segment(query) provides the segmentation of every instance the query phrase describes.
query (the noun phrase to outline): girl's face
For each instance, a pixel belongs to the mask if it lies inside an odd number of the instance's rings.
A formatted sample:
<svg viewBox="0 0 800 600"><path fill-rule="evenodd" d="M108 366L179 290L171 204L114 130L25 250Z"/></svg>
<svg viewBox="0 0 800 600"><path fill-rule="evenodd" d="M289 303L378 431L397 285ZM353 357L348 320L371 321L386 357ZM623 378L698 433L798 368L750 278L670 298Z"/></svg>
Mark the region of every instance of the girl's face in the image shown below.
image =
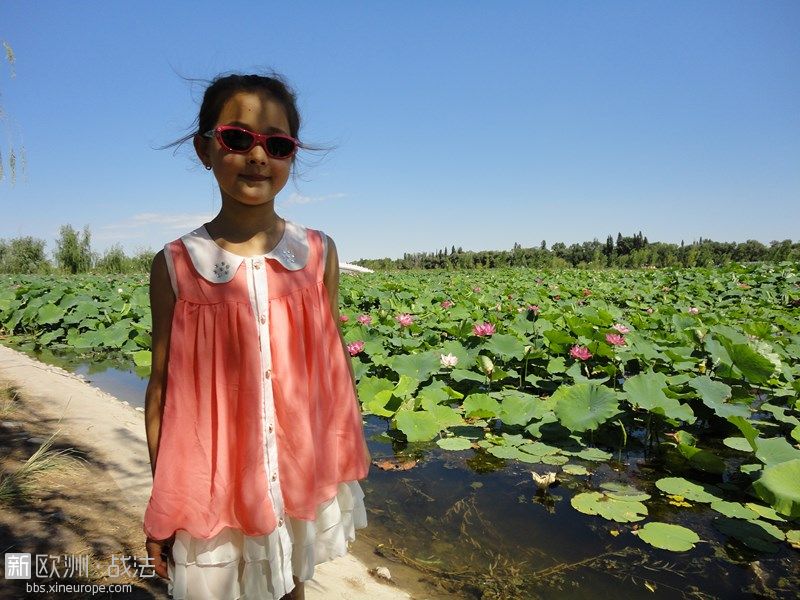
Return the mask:
<svg viewBox="0 0 800 600"><path fill-rule="evenodd" d="M269 156L262 145L256 145L245 153L231 152L222 147L215 137L209 138L195 136L194 145L199 158L206 165L211 166L220 188L223 203L234 202L254 206L270 203L287 182L291 169L292 159L277 159ZM280 103L261 93L239 92L230 98L223 106L215 126L234 125L257 133L290 135L289 124L284 109Z"/></svg>

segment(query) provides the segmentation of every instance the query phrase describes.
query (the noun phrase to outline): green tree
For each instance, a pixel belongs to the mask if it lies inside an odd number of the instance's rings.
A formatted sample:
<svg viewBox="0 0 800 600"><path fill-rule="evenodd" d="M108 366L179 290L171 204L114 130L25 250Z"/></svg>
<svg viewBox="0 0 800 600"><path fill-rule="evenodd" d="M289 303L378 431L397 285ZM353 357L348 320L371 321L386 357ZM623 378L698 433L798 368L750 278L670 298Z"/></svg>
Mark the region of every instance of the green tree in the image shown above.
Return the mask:
<svg viewBox="0 0 800 600"><path fill-rule="evenodd" d="M45 241L28 236L28 237L15 238L7 242L0 240L0 271L7 273L26 274L46 272L50 267L44 252Z"/></svg>
<svg viewBox="0 0 800 600"><path fill-rule="evenodd" d="M127 258L120 244L115 244L105 251L103 255L97 262L95 266L96 270L106 273L115 274L120 274L131 270L131 260Z"/></svg>
<svg viewBox="0 0 800 600"><path fill-rule="evenodd" d="M59 232L59 237L56 243L55 259L60 268L73 274L86 272L90 270L92 266L91 235L88 225L84 227L83 231L81 236L71 225L62 225Z"/></svg>

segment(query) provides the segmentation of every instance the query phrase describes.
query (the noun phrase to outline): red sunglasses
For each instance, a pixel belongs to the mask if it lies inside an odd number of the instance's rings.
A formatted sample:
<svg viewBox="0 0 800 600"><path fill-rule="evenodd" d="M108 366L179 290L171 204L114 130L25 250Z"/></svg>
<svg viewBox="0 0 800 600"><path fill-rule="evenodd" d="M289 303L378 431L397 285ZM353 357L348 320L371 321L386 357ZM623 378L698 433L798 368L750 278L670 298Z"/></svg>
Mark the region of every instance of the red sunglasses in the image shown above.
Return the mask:
<svg viewBox="0 0 800 600"><path fill-rule="evenodd" d="M300 142L293 137L281 134L260 134L240 127L222 125L211 130L201 135L207 138L215 137L222 147L229 151L237 153L247 153L257 145L262 146L270 157L276 159L287 159L292 157L298 149Z"/></svg>

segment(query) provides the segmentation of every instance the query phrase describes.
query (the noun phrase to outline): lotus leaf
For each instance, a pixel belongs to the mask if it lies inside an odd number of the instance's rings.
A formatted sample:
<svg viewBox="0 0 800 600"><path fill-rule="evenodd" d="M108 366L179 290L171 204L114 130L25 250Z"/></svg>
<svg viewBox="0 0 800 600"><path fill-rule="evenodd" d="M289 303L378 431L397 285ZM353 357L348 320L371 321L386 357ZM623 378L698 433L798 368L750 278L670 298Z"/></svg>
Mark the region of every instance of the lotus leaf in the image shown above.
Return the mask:
<svg viewBox="0 0 800 600"><path fill-rule="evenodd" d="M741 472L747 474L751 474L762 470L764 465L758 464L742 464L739 468Z"/></svg>
<svg viewBox="0 0 800 600"><path fill-rule="evenodd" d="M644 501L650 498L650 495L635 488L635 487L625 484L617 482L605 482L600 485L604 492L607 496L620 500L635 501Z"/></svg>
<svg viewBox="0 0 800 600"><path fill-rule="evenodd" d="M584 466L572 464L565 464L562 468L562 472L572 475L580 476L581 475L589 475L590 473Z"/></svg>
<svg viewBox="0 0 800 600"><path fill-rule="evenodd" d="M151 351L147 350L142 350L131 353L135 364L140 367L147 367L151 366L151 362L152 358Z"/></svg>
<svg viewBox="0 0 800 600"><path fill-rule="evenodd" d="M723 444L730 448L744 452L752 452L753 449L745 437L729 437L724 439L723 440Z"/></svg>
<svg viewBox="0 0 800 600"><path fill-rule="evenodd" d="M565 464L569 461L568 457L561 455L544 455L538 457L540 462L546 464L556 466Z"/></svg>
<svg viewBox="0 0 800 600"><path fill-rule="evenodd" d="M784 540L785 536L778 528L764 521L735 519L720 517L713 521L715 527L723 533L735 538L754 550L773 553L779 549L775 542Z"/></svg>
<svg viewBox="0 0 800 600"><path fill-rule="evenodd" d="M503 422L512 425L527 425L533 417L537 414L538 410L537 404L540 402L538 398L532 395L521 392L514 391L505 395L502 401L499 417Z"/></svg>
<svg viewBox="0 0 800 600"><path fill-rule="evenodd" d="M456 451L469 449L472 447L472 443L469 439L461 437L450 437L448 438L443 438L436 441L437 445L446 450Z"/></svg>
<svg viewBox="0 0 800 600"><path fill-rule="evenodd" d="M454 409L449 406L435 405L429 401L423 401L422 408L433 416L439 425L440 429L446 429L450 427L458 426L464 424L464 420L460 414Z"/></svg>
<svg viewBox="0 0 800 600"><path fill-rule="evenodd" d="M666 377L663 373L649 372L636 375L627 379L623 385L625 392L630 403L635 406L663 416L669 419L674 419L691 423L695 421L695 417L690 407L681 403L677 400L666 395L663 390L667 387Z"/></svg>
<svg viewBox="0 0 800 600"><path fill-rule="evenodd" d="M608 520L619 522L632 522L639 521L645 518L647 514L647 507L639 501L629 501L617 499L600 492L585 492L574 495L571 501L572 506L581 513L592 515L598 515Z"/></svg>
<svg viewBox="0 0 800 600"><path fill-rule="evenodd" d="M429 441L436 437L441 429L440 425L433 415L424 411L414 411L401 409L397 412L395 417L397 428L405 434L409 442Z"/></svg>
<svg viewBox="0 0 800 600"><path fill-rule="evenodd" d="M453 369L451 372L451 376L454 381L460 382L466 380L476 381L477 382L482 383L486 380L486 376L473 371L469 371L464 369Z"/></svg>
<svg viewBox="0 0 800 600"><path fill-rule="evenodd" d="M746 503L745 506L755 512L761 517L766 519L776 521L783 522L786 520L778 514L773 508L753 503Z"/></svg>
<svg viewBox="0 0 800 600"><path fill-rule="evenodd" d="M502 433L501 437L503 441L506 445L517 446L524 444L529 442L525 437L520 434L516 434L512 435L507 433Z"/></svg>
<svg viewBox="0 0 800 600"><path fill-rule="evenodd" d="M562 386L553 395L556 401L554 412L563 426L573 432L580 432L597 429L601 424L619 413L618 401L615 392L607 387L590 384L576 384L572 386Z"/></svg>
<svg viewBox="0 0 800 600"><path fill-rule="evenodd" d="M767 466L772 466L783 462L800 459L800 450L796 449L782 437L766 438L768 439L758 438L755 440L756 446L756 457L760 460Z"/></svg>
<svg viewBox="0 0 800 600"><path fill-rule="evenodd" d="M780 514L794 518L800 517L800 459L795 459L764 468L761 477L752 484L757 495L763 500L767 502Z"/></svg>
<svg viewBox="0 0 800 600"><path fill-rule="evenodd" d="M502 446L493 446L488 448L489 453L499 458L514 460L532 464L540 462L540 457L523 452L518 447Z"/></svg>
<svg viewBox="0 0 800 600"><path fill-rule="evenodd" d="M501 410L498 402L486 394L472 394L466 397L463 403L463 408L466 416L471 418L478 417L492 418L497 417Z"/></svg>
<svg viewBox="0 0 800 600"><path fill-rule="evenodd" d="M755 439L758 437L758 432L749 420L739 416L731 416L727 417L727 420L738 428L750 445L754 452L757 448Z"/></svg>
<svg viewBox="0 0 800 600"><path fill-rule="evenodd" d="M638 532L639 538L654 547L675 552L680 552L687 551L693 548L700 540L699 536L693 531L682 526L671 524L656 522L651 522L644 525Z"/></svg>
<svg viewBox="0 0 800 600"><path fill-rule="evenodd" d="M488 350L496 357L505 359L512 358L520 360L525 356L524 343L514 336L506 334L496 334L491 336L484 346Z"/></svg>
<svg viewBox="0 0 800 600"><path fill-rule="evenodd" d="M689 382L690 386L695 389L702 401L706 406L714 411L716 415L722 418L726 418L730 416L738 416L746 418L750 415L750 409L745 405L725 402L731 397L731 388L723 383L718 381L713 380L709 377L704 375L696 378Z"/></svg>
<svg viewBox="0 0 800 600"><path fill-rule="evenodd" d="M660 479L656 483L656 487L667 494L678 495L695 502L710 503L721 499L708 492L704 487L679 477L669 477Z"/></svg>
<svg viewBox="0 0 800 600"><path fill-rule="evenodd" d="M400 378L393 391L393 395L399 398L404 398L409 396L415 392L420 382L420 381L412 377L405 375L401 375Z"/></svg>
<svg viewBox="0 0 800 600"><path fill-rule="evenodd" d="M430 378L431 375L439 370L440 366L440 356L434 352L429 351L413 354L400 354L389 358L388 365L399 375L404 375L423 382Z"/></svg>
<svg viewBox="0 0 800 600"><path fill-rule="evenodd" d="M64 309L53 304L45 304L38 310L38 323L46 325L59 323L65 313Z"/></svg>
<svg viewBox="0 0 800 600"><path fill-rule="evenodd" d="M611 453L605 452L597 448L587 448L575 454L576 456L585 460L596 462L603 462L611 458Z"/></svg>
<svg viewBox="0 0 800 600"><path fill-rule="evenodd" d="M786 539L789 544L794 548L800 549L800 530L791 530L786 533Z"/></svg>
<svg viewBox="0 0 800 600"><path fill-rule="evenodd" d="M752 383L758 384L766 382L771 375L776 370L776 366L767 357L755 350L745 343L733 344L724 339L722 343L731 358L732 362L742 373L746 379Z"/></svg>
<svg viewBox="0 0 800 600"><path fill-rule="evenodd" d="M711 503L710 508L728 517L749 520L758 519L759 514L737 502L730 502L722 500L718 500Z"/></svg>

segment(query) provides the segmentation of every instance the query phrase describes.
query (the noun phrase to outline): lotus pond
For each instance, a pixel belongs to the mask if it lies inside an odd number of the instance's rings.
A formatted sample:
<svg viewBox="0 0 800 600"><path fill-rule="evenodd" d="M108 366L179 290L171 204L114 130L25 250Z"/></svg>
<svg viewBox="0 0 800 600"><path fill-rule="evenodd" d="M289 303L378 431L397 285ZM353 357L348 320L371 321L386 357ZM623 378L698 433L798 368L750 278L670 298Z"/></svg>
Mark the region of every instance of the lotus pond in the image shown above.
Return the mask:
<svg viewBox="0 0 800 600"><path fill-rule="evenodd" d="M386 557L411 565L444 587L472 598L588 597L621 592L627 597L795 597L799 588L800 502L800 281L797 263L737 266L719 269L547 272L524 270L394 273L342 278L342 327L353 362L375 466L364 486L369 500L371 534ZM91 277L60 279L10 278L0 291L0 322L7 340L46 353L86 353L94 364L111 356L136 365L135 378L147 376L150 321L145 280Z"/></svg>

